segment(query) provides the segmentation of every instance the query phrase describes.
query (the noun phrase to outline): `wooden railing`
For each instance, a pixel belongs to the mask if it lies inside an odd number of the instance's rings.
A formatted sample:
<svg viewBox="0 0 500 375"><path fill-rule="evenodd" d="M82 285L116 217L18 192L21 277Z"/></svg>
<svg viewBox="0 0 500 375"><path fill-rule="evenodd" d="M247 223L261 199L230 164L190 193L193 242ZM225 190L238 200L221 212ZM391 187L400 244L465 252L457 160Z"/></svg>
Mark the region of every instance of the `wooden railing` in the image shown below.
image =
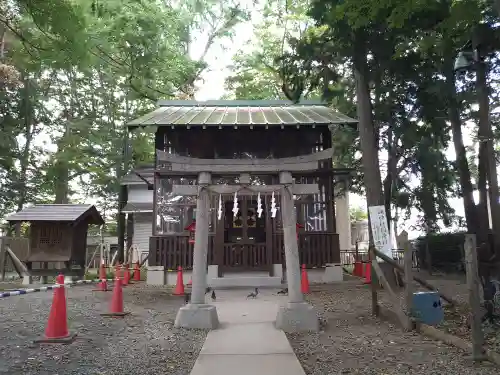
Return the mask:
<svg viewBox="0 0 500 375"><path fill-rule="evenodd" d="M223 244L223 265L226 267L234 267L252 269L263 267L267 266L269 262L267 257L266 244L264 243L254 243L250 244Z"/></svg>
<svg viewBox="0 0 500 375"><path fill-rule="evenodd" d="M22 237L0 237L0 256L4 257L5 248L8 246L16 256L22 261L28 258L29 254L29 239ZM5 257L4 270L0 269L0 273L3 272L14 272L15 268L10 257ZM2 266L2 260L0 260L0 266Z"/></svg>
<svg viewBox="0 0 500 375"><path fill-rule="evenodd" d="M306 232L299 234L299 254L300 264L304 264L308 267L322 267L330 263L340 263L340 254L338 234L325 232Z"/></svg>
<svg viewBox="0 0 500 375"><path fill-rule="evenodd" d="M340 254L338 234L325 232L304 232L299 234L299 240L298 244L300 264L305 264L308 268L313 267L322 267L329 263L340 263ZM283 233L274 233L272 237L273 250L273 264L284 264L284 248Z"/></svg>
<svg viewBox="0 0 500 375"><path fill-rule="evenodd" d="M193 256L194 244L189 244L189 234L177 234L175 235L162 235L150 237L150 245L148 263L151 266L163 266L167 269L175 270L180 266L184 269L191 269L193 264ZM214 236L210 234L208 244L208 265L215 264L214 247Z"/></svg>
<svg viewBox="0 0 500 375"><path fill-rule="evenodd" d="M369 257L367 248L362 250L341 250L340 253L341 264L345 266L352 265L355 263L356 259L361 262L369 262ZM402 265L404 256L404 249L392 249L392 258ZM413 268L419 268L418 256L416 250L412 250L412 262Z"/></svg>
<svg viewBox="0 0 500 375"><path fill-rule="evenodd" d="M264 268L273 264L284 264L284 250L283 233L274 233L271 239L271 249L267 248L265 243L249 244L223 244L222 249L222 257L218 258L214 248L214 235L209 236L208 249L208 265L217 264L217 260L221 259L223 268L247 268L251 269ZM176 235L151 236L148 262L150 266L163 266L167 269L173 270L180 266L184 269L191 269L193 264L193 255L194 245L189 243L189 234L178 234ZM322 267L330 263L340 263L340 255L338 235L334 233L322 232L305 232L299 234L299 254L300 264L304 264L308 267ZM272 252L269 257L268 251Z"/></svg>

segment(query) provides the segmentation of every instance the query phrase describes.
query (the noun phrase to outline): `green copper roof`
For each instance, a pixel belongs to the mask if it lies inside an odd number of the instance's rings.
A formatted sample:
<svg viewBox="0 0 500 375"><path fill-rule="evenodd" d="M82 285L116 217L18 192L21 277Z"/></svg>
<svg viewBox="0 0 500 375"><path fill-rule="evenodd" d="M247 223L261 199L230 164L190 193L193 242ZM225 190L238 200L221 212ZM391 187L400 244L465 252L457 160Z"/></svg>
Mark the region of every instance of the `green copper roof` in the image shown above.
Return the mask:
<svg viewBox="0 0 500 375"><path fill-rule="evenodd" d="M160 101L157 109L143 116L128 123L128 127L139 127L151 125L161 126L250 126L311 125L356 124L358 121L332 109L317 101L305 101L295 104L291 102L275 100L271 101L251 100L243 101L239 100L229 101L217 100L219 101Z"/></svg>

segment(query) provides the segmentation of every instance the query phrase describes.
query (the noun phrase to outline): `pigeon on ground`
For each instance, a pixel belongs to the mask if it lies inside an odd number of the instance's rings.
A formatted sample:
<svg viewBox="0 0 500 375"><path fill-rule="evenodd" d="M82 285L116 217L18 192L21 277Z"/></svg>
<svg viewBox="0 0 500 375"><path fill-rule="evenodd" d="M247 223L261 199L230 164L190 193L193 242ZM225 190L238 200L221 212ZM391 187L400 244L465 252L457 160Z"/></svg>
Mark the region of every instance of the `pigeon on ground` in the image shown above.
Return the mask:
<svg viewBox="0 0 500 375"><path fill-rule="evenodd" d="M216 301L216 297L215 290L213 290L211 296L212 301Z"/></svg>
<svg viewBox="0 0 500 375"><path fill-rule="evenodd" d="M283 289L277 292L278 295L287 295L288 293L288 288L284 288L286 289Z"/></svg>
<svg viewBox="0 0 500 375"><path fill-rule="evenodd" d="M247 298L256 298L259 292L258 293L258 288L255 288L254 292L253 292L248 295L247 294Z"/></svg>

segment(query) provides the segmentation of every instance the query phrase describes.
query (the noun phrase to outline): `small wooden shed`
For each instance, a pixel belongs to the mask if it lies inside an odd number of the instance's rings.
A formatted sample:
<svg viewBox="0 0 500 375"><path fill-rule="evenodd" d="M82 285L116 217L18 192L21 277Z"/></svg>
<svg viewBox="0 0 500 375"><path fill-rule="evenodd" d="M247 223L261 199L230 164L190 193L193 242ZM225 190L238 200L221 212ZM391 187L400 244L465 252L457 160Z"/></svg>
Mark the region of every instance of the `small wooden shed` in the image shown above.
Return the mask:
<svg viewBox="0 0 500 375"><path fill-rule="evenodd" d="M95 206L87 204L43 204L30 207L8 216L6 220L11 223L30 222L29 234L30 248L26 259L21 259L26 265L32 276L52 276L62 272L68 276L83 276L85 270L87 233L89 225L103 225L104 221Z"/></svg>

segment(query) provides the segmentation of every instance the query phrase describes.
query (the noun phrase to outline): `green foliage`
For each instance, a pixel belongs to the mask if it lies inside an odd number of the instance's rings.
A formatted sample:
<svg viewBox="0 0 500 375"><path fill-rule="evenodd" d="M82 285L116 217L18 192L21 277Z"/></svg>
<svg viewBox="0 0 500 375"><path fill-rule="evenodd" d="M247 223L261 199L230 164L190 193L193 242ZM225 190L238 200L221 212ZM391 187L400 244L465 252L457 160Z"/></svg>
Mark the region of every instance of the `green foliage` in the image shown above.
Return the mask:
<svg viewBox="0 0 500 375"><path fill-rule="evenodd" d="M426 264L426 252L428 251L430 255L432 267L435 269L450 270L460 270L463 263L464 252L463 251L463 247L465 239L465 232L453 232L451 233L444 233L434 234L417 238L414 243L420 264L424 267Z"/></svg>
<svg viewBox="0 0 500 375"><path fill-rule="evenodd" d="M352 205L349 209L350 221L351 223L360 221L368 219L368 215L365 209L361 207L352 207Z"/></svg>
<svg viewBox="0 0 500 375"><path fill-rule="evenodd" d="M0 105L2 136L0 140L0 218L31 203L95 201L107 220L106 231L111 234L117 231L115 226L119 180L132 166L150 164L154 161L154 137L151 129L127 134L125 123L153 109L158 98L174 98L187 92L193 93L195 85L206 68L205 56L212 46L230 39L235 26L248 18L248 13L236 3L210 1L170 2L123 0L51 0L41 2L18 0L0 4ZM190 50L194 36L197 32L209 38L199 58L193 58ZM130 138L132 161L126 165L122 162L126 137ZM18 73L18 80L6 75L7 67Z"/></svg>
<svg viewBox="0 0 500 375"><path fill-rule="evenodd" d="M359 99L354 73L355 66L369 84L368 91L374 126L373 132L377 148L386 154L380 164L383 179L384 199L387 208L403 209L408 217L413 209L419 210L419 224L432 232L437 231L440 225L449 226L459 221L448 201L450 197L460 196L463 189L458 180L458 175L466 173L469 166L461 166L446 157L445 150L451 146L450 103L456 102L464 105L459 110L462 123L472 120L477 123L476 97L471 74L457 78L453 71L453 61L459 50L470 45L471 36L476 35L482 41L481 49L492 69L496 69L495 52L499 47L497 26L499 15L492 7L492 3L479 0L445 1L420 0L363 1L351 0L334 1L314 0L307 6L279 1L268 2L268 8L274 10L266 14L265 21L257 27L253 50L238 53L234 60L233 74L225 83L235 98L278 98L284 96L294 101L311 94L320 94L336 108L349 115L356 117L356 103ZM333 128L334 164L338 167L351 167L361 172L362 160L360 150L359 133L350 127ZM371 190L377 181L363 181L364 176L360 172L354 179L350 190L363 193L364 185ZM490 77L492 109L498 102L496 73L492 70ZM474 150L469 151L471 171L477 176L476 158L470 155ZM301 22L291 24L295 32L289 32L292 15ZM491 118L495 122L498 115L493 111ZM455 86L462 87L461 92L456 92Z"/></svg>
<svg viewBox="0 0 500 375"><path fill-rule="evenodd" d="M99 279L99 273L97 272L88 272L84 275L84 279L87 280L95 280ZM106 279L114 279L114 273L109 271L107 272L106 273Z"/></svg>

